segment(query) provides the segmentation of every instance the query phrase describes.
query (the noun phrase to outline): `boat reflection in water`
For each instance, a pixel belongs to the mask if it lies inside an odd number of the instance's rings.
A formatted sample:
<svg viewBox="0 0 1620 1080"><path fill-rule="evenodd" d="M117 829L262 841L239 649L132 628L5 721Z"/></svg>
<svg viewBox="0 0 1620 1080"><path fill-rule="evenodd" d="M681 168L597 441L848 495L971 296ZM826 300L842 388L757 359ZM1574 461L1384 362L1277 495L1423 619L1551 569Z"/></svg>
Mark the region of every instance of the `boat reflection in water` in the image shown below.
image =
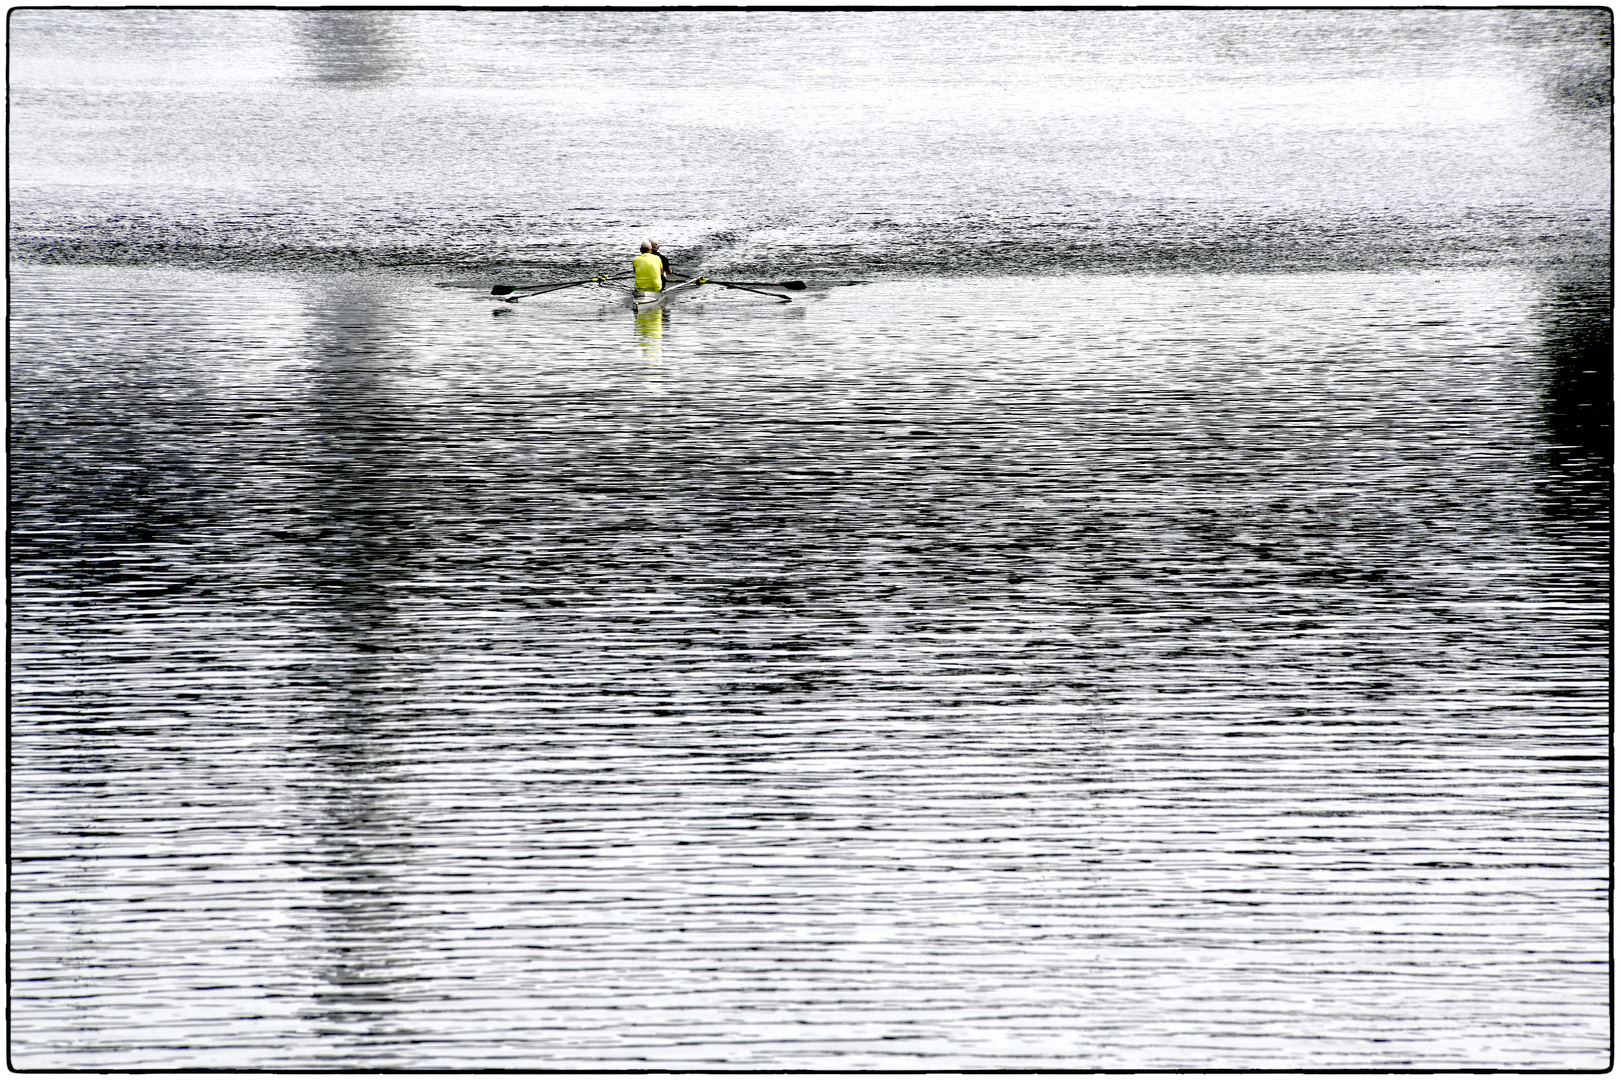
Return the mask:
<svg viewBox="0 0 1620 1080"><path fill-rule="evenodd" d="M644 355L650 359L661 358L665 320L665 312L661 309L635 315L635 330L637 339Z"/></svg>

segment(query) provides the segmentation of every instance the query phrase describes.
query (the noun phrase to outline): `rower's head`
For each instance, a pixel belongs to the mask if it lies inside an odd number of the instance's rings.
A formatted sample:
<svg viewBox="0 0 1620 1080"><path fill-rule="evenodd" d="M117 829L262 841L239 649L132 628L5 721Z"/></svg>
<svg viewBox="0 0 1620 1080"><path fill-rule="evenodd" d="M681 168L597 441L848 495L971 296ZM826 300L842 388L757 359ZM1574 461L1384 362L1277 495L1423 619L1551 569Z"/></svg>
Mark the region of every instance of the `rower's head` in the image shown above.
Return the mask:
<svg viewBox="0 0 1620 1080"><path fill-rule="evenodd" d="M655 240L649 240L648 243L650 246L650 251L656 254L659 250L659 242Z"/></svg>
<svg viewBox="0 0 1620 1080"><path fill-rule="evenodd" d="M654 250L655 245L650 240L642 242L639 250L643 253L648 253Z"/></svg>

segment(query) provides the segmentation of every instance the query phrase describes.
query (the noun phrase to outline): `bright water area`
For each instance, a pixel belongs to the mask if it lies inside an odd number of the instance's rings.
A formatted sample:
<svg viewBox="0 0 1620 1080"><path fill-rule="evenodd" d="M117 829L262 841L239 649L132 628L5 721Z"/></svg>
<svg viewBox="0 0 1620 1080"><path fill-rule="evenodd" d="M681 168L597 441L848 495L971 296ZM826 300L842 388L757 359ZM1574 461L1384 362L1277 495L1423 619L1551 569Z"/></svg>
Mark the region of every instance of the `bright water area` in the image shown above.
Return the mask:
<svg viewBox="0 0 1620 1080"><path fill-rule="evenodd" d="M19 11L11 15L11 1062L20 1068L1581 1069L1609 1064L1609 28L1606 12L366 13ZM616 269L648 231L683 265L753 280L810 279L789 301L710 288L664 314L635 317L595 286L502 304L492 282Z"/></svg>

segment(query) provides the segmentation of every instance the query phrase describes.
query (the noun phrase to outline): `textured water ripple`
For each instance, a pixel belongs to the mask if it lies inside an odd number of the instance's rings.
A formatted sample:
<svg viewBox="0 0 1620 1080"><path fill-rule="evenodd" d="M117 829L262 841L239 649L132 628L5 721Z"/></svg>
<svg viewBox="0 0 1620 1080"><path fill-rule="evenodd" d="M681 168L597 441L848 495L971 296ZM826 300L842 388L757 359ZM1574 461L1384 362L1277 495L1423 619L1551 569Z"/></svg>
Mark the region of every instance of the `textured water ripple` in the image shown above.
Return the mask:
<svg viewBox="0 0 1620 1080"><path fill-rule="evenodd" d="M1572 307L1531 279L1498 274L998 279L955 288L945 310L913 305L914 287L882 284L801 297L793 310L726 294L641 324L584 293L521 304L492 320L487 296L388 279L60 270L19 274L13 330L13 1041L19 1061L36 1065L993 1067L1570 1067L1602 1064L1607 1032L1606 488L1602 462L1554 408Z"/></svg>

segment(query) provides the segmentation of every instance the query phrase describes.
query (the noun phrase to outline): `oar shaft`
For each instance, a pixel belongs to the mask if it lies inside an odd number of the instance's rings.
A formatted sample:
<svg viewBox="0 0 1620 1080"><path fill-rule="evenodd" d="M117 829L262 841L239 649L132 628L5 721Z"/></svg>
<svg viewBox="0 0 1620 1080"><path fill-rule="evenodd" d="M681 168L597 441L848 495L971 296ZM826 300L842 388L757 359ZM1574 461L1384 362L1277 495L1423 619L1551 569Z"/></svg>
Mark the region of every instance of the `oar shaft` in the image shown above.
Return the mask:
<svg viewBox="0 0 1620 1080"><path fill-rule="evenodd" d="M601 275L592 278L573 281L516 285L497 284L491 290L491 295L502 296L515 292L542 292L612 280L629 276L629 272L607 276Z"/></svg>
<svg viewBox="0 0 1620 1080"><path fill-rule="evenodd" d="M755 288L771 288L784 289L792 291L800 291L809 288L803 280L794 279L780 282L731 282L732 285Z"/></svg>
<svg viewBox="0 0 1620 1080"><path fill-rule="evenodd" d="M791 302L791 298L739 283L708 279L711 283L734 289L767 295L785 302Z"/></svg>

